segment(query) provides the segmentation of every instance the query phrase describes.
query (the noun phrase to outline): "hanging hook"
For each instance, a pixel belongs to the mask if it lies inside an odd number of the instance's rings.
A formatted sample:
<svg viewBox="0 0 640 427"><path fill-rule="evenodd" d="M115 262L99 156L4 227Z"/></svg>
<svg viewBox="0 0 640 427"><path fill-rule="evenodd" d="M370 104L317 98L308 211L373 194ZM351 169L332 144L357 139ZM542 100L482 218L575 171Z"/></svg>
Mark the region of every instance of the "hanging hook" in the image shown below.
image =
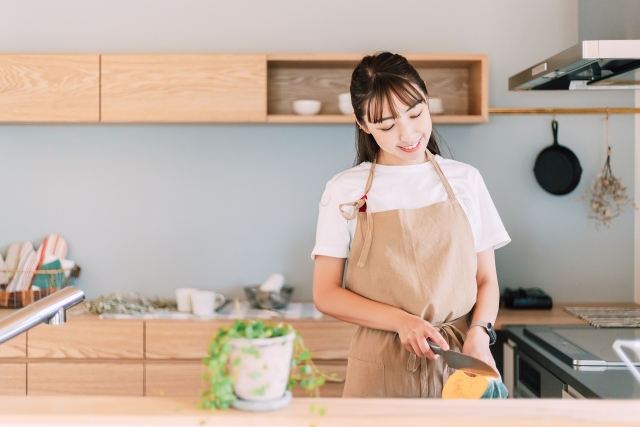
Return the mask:
<svg viewBox="0 0 640 427"><path fill-rule="evenodd" d="M552 117L552 121L555 121L556 119L556 111L554 110Z"/></svg>

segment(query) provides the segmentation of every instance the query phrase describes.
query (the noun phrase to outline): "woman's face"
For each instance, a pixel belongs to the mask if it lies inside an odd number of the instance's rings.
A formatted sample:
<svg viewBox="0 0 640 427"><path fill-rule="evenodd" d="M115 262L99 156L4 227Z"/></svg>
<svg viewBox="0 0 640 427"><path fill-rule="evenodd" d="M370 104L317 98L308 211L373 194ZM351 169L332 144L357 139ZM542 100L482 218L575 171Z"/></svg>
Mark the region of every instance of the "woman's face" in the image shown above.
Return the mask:
<svg viewBox="0 0 640 427"><path fill-rule="evenodd" d="M365 122L362 127L364 131L371 134L381 149L378 156L378 163L385 165L406 165L422 163L426 161L425 152L432 130L432 123L427 104L423 101L409 106L403 104L394 96L393 102L400 116L394 119L387 106L384 107L381 123L369 123L365 114Z"/></svg>

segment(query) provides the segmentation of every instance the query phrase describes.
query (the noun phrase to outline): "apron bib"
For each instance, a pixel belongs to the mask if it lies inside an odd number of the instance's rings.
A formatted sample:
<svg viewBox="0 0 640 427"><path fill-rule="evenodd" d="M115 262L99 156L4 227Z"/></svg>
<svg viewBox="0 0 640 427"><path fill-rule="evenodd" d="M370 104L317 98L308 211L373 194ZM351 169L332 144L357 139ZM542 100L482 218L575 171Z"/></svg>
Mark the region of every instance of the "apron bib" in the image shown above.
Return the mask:
<svg viewBox="0 0 640 427"><path fill-rule="evenodd" d="M447 200L417 209L403 209L372 213L367 207L366 198L372 184L376 162L372 163L363 198L356 202L339 206L343 216L349 220L358 218L347 269L345 288L368 299L394 306L426 320L436 327L449 344L452 350L461 351L470 320L470 313L476 301L477 291L476 275L477 259L472 231L468 220L433 155L427 149L427 158L435 168L448 195ZM424 358L419 358L404 348L397 333L359 326L351 343L343 397L441 397L443 384L454 370L446 365L442 357L434 362ZM353 214L349 214L343 210L343 206L354 206Z"/></svg>

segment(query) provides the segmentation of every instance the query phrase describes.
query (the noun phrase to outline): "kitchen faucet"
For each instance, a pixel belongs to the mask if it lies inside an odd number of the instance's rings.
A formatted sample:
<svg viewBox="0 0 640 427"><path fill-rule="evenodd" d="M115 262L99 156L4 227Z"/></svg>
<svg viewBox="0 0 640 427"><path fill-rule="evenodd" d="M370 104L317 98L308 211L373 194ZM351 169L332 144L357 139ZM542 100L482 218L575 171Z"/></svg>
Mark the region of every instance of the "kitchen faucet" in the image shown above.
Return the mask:
<svg viewBox="0 0 640 427"><path fill-rule="evenodd" d="M65 323L66 319L66 310L83 301L85 297L84 292L74 286L69 286L58 291L27 306L15 312L4 318L0 319L0 344L43 322L52 325L59 325Z"/></svg>

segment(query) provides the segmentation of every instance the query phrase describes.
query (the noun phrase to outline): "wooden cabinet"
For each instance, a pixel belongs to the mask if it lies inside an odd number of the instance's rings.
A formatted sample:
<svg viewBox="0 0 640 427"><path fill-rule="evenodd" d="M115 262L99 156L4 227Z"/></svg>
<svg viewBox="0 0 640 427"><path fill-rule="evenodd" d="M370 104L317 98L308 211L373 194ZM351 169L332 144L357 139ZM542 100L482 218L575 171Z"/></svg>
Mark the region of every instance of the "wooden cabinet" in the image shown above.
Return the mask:
<svg viewBox="0 0 640 427"><path fill-rule="evenodd" d="M26 357L27 349L27 339L26 341L27 333L25 332L1 344L0 345L0 362L4 358L22 358Z"/></svg>
<svg viewBox="0 0 640 427"><path fill-rule="evenodd" d="M188 397L196 399L200 399L200 391L206 389L207 384L202 378L202 374L206 373L206 367L199 358L199 360L184 361L185 360L147 362L145 365L145 396Z"/></svg>
<svg viewBox="0 0 640 427"><path fill-rule="evenodd" d="M65 362L31 362L28 366L27 382L28 386L27 395L73 395L86 396L91 395L114 396L144 396L144 365L141 361L136 363L126 361L100 362L79 361Z"/></svg>
<svg viewBox="0 0 640 427"><path fill-rule="evenodd" d="M280 123L354 123L352 115L341 115L338 108L338 94L348 92L352 72L361 59L363 55L343 54L325 55L267 55L268 71L268 121ZM410 54L405 56L425 81L430 97L442 98L444 114L432 114L433 123L457 123L466 124L488 122L488 56L483 54L453 55ZM308 116L295 115L291 104L298 99L312 99L322 101L322 109L318 115Z"/></svg>
<svg viewBox="0 0 640 427"><path fill-rule="evenodd" d="M0 396L26 396L27 377L26 379L27 366L26 363L0 363Z"/></svg>
<svg viewBox="0 0 640 427"><path fill-rule="evenodd" d="M61 54L44 55L32 54L0 54L0 122L99 122L99 55Z"/></svg>
<svg viewBox="0 0 640 427"><path fill-rule="evenodd" d="M73 319L61 326L54 326L43 324L37 326L28 331L28 358L79 359L142 359L144 355L144 323L140 320L98 320L80 321Z"/></svg>
<svg viewBox="0 0 640 427"><path fill-rule="evenodd" d="M127 55L101 55L101 122L260 122L266 119L266 55L155 54L131 54Z"/></svg>
<svg viewBox="0 0 640 427"><path fill-rule="evenodd" d="M214 123L218 122L277 123L354 123L353 116L339 114L337 94L349 91L351 73L363 56L359 54L268 55L230 54L137 54L73 55L6 55L0 55L0 122L94 122L117 123ZM430 96L443 99L444 114L432 115L434 123L480 123L488 121L488 56L480 54L458 55L408 54L407 58L415 67L426 83ZM309 116L294 115L292 102L299 99L315 99L323 102L320 114Z"/></svg>

